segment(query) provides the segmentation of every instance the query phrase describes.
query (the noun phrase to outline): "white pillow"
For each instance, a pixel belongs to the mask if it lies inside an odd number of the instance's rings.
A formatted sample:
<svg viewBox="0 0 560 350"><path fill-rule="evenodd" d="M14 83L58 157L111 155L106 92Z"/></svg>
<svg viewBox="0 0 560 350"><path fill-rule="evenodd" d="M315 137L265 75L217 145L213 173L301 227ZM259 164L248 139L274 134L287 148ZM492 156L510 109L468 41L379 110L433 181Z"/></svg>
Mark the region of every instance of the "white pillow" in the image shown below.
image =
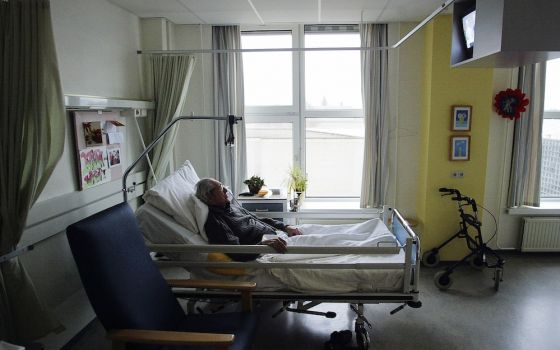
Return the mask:
<svg viewBox="0 0 560 350"><path fill-rule="evenodd" d="M198 230L197 230L203 239L208 243L208 238L205 231L204 226L207 220L209 211L208 206L204 203L195 195L191 195L192 201L193 201L195 218Z"/></svg>
<svg viewBox="0 0 560 350"><path fill-rule="evenodd" d="M198 225L195 215L195 205L191 197L195 197L195 185L200 180L191 163L187 160L183 165L172 174L164 179L158 182L158 184L147 191L143 196L144 201L170 215L180 224L192 232L199 232Z"/></svg>

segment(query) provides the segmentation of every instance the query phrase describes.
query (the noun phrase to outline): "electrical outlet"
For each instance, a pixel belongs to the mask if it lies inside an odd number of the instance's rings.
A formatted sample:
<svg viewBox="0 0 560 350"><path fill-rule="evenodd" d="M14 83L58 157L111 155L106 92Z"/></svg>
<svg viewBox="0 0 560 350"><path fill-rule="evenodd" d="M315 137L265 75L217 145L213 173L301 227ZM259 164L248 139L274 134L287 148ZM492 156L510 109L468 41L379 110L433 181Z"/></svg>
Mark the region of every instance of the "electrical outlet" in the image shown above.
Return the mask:
<svg viewBox="0 0 560 350"><path fill-rule="evenodd" d="M451 173L451 177L454 178L463 178L464 176L464 172L462 171L454 171Z"/></svg>

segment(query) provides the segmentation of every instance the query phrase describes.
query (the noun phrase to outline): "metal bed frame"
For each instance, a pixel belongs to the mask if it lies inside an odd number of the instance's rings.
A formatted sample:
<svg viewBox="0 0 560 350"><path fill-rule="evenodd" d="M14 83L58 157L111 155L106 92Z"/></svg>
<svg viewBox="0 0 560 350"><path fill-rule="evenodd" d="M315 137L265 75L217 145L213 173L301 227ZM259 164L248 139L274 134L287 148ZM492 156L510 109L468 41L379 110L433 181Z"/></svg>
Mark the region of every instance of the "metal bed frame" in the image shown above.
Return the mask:
<svg viewBox="0 0 560 350"><path fill-rule="evenodd" d="M282 302L282 307L273 317L284 311L317 315L333 318L337 315L332 312L317 312L309 309L322 303L349 303L352 310L356 313L355 328L357 343L361 350L369 347L370 338L366 326L373 327L364 315L364 304L396 303L401 304L390 313L393 314L408 306L415 308L422 307L419 298L418 283L420 263L420 242L418 237L396 209L385 207L379 215L394 234L398 242L397 246L355 247L343 247L321 246L305 247L289 246L287 254L396 254L402 249L405 255L405 263L360 263L326 264L289 263L241 262L175 261L157 261L159 266L179 266L187 268L251 268L330 269L397 269L403 271L403 285L401 290L390 292L354 292L350 293L278 291L253 291L253 298L257 300L276 300ZM273 248L266 246L242 245L235 246L229 245L153 244L148 244L148 248L153 251L163 253L176 252L219 253L274 253ZM176 291L179 297L191 300L226 300L235 299L237 292L194 289L194 290L181 289ZM280 218L303 219L333 218L328 212L315 213L297 212L266 212L258 215Z"/></svg>
<svg viewBox="0 0 560 350"><path fill-rule="evenodd" d="M397 292L351 293L329 293L321 292L305 293L286 291L255 291L252 296L258 300L278 300L283 302L282 310L323 316L331 318L337 315L331 312L324 313L309 310L322 302L341 303L349 303L352 310L356 313L355 328L357 342L360 349L369 348L370 337L365 325L372 327L364 315L364 304L395 303L402 304L391 312L392 315L407 306L415 308L422 307L419 300L418 283L421 256L419 239L398 211L385 206L378 214L397 239L399 245L393 246L359 247L289 247L287 254L396 254L402 249L405 253L405 263L370 264L366 263L324 264L280 263L180 261L158 262L163 266L177 266L205 268L260 268L333 269L398 269L403 271L403 288ZM164 128L124 172L122 180L123 201L128 202L127 194L135 189L135 183L131 187L127 187L127 178L134 167L146 156L149 161L148 152L159 143L174 124L182 120L204 120L227 121L231 133L226 144L233 145L233 125L243 118L230 115L226 117L212 116L183 116L175 118ZM273 249L267 246L243 245L236 246L228 245L207 245L159 244L157 245L148 245L149 249L159 252L188 252L253 253L274 253ZM236 298L237 294L230 292L194 289L177 291L180 297L192 299L220 299L225 300ZM302 219L333 218L332 213L322 211L321 213L289 212L277 212L259 213L259 215L280 218ZM289 306L296 302L295 309Z"/></svg>

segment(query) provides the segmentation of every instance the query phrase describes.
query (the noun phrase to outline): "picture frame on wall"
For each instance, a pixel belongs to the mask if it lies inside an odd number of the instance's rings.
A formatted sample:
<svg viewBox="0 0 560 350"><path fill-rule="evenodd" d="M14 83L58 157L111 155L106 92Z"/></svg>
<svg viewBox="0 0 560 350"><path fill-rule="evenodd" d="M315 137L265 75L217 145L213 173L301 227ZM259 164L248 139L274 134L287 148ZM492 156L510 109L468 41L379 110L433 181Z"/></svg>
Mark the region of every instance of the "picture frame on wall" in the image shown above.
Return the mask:
<svg viewBox="0 0 560 350"><path fill-rule="evenodd" d="M470 106L452 106L452 118L451 131L471 131L472 107Z"/></svg>
<svg viewBox="0 0 560 350"><path fill-rule="evenodd" d="M470 160L470 135L459 135L457 136L451 136L450 141L450 161L466 161Z"/></svg>

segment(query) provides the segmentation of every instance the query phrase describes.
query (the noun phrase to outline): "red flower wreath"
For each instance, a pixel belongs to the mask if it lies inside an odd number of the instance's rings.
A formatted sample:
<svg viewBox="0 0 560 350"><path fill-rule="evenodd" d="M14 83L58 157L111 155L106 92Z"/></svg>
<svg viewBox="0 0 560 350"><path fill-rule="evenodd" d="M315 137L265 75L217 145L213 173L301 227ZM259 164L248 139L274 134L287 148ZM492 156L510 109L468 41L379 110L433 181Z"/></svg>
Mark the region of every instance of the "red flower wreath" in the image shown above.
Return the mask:
<svg viewBox="0 0 560 350"><path fill-rule="evenodd" d="M519 89L512 90L508 88L507 90L499 92L495 97L494 105L497 109L497 113L501 115L504 118L508 118L511 120L520 118L520 113L526 111L526 107L529 103L529 99L525 98L525 94Z"/></svg>

